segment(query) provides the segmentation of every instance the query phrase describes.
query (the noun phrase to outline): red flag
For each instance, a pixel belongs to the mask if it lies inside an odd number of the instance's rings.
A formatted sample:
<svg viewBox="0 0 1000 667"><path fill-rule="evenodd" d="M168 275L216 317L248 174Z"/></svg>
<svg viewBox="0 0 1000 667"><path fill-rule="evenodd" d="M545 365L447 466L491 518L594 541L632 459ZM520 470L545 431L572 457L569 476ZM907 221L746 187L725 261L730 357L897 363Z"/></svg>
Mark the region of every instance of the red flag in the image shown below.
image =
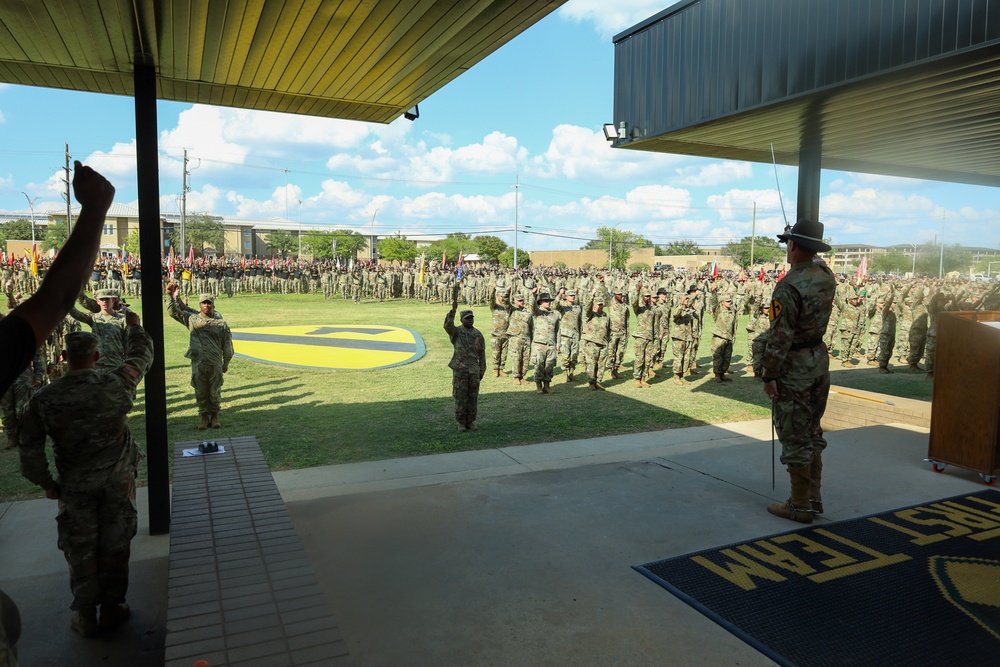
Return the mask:
<svg viewBox="0 0 1000 667"><path fill-rule="evenodd" d="M713 280L717 279L719 273L717 265L717 260L713 261L712 274L712 278Z"/></svg>
<svg viewBox="0 0 1000 667"><path fill-rule="evenodd" d="M786 274L785 268L783 268L781 274L779 275L777 280L780 282L785 276Z"/></svg>
<svg viewBox="0 0 1000 667"><path fill-rule="evenodd" d="M762 267L758 276L758 281L760 282L764 282L765 278L765 272L763 267Z"/></svg>
<svg viewBox="0 0 1000 667"><path fill-rule="evenodd" d="M194 263L195 256L194 251L193 244L189 246L189 250L188 261L189 265L193 267Z"/></svg>
<svg viewBox="0 0 1000 667"><path fill-rule="evenodd" d="M275 260L272 256L269 266L269 268L273 270L275 266Z"/></svg>
<svg viewBox="0 0 1000 667"><path fill-rule="evenodd" d="M444 251L442 259L441 268L444 269L446 265L447 259L447 255L446 251Z"/></svg>
<svg viewBox="0 0 1000 667"><path fill-rule="evenodd" d="M286 270L291 270L292 262L290 257L288 257L286 261Z"/></svg>
<svg viewBox="0 0 1000 667"><path fill-rule="evenodd" d="M861 261L856 272L856 278L860 279L867 276L867 269L868 259L866 255Z"/></svg>
<svg viewBox="0 0 1000 667"><path fill-rule="evenodd" d="M461 281L463 274L463 268L464 254L460 252L457 268L457 281Z"/></svg>
<svg viewBox="0 0 1000 667"><path fill-rule="evenodd" d="M171 245L169 249L168 268L168 272L172 279L175 269L175 258L174 249Z"/></svg>
<svg viewBox="0 0 1000 667"><path fill-rule="evenodd" d="M247 261L245 256L243 256L241 260L241 269L245 269L247 264Z"/></svg>

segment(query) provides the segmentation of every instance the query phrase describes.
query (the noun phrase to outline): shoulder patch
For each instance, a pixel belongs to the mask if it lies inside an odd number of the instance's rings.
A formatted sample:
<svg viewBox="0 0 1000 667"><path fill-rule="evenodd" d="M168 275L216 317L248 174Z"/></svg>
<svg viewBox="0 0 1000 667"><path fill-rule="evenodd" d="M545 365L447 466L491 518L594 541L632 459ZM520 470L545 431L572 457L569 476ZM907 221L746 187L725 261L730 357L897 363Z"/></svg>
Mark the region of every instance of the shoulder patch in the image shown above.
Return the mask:
<svg viewBox="0 0 1000 667"><path fill-rule="evenodd" d="M780 302L774 299L772 299L769 310L769 320L773 322L775 320L779 318L782 311L782 306Z"/></svg>
<svg viewBox="0 0 1000 667"><path fill-rule="evenodd" d="M134 380L132 381L137 381L140 375L139 370L128 364L123 364L121 367L121 371Z"/></svg>

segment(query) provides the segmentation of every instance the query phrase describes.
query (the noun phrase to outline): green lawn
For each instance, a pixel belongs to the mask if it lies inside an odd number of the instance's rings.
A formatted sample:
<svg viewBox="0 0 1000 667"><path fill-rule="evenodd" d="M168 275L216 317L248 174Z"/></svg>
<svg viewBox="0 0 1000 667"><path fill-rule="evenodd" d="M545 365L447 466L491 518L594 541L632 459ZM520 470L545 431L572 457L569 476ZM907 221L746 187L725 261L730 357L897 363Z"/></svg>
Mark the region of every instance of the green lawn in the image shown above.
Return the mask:
<svg viewBox="0 0 1000 667"><path fill-rule="evenodd" d="M585 375L568 384L557 374L552 395L537 395L532 382L519 387L511 380L487 375L482 384L477 432L457 433L451 394L450 344L441 324L448 307L406 301L355 304L311 295L245 295L230 299L223 297L216 304L232 328L303 324L314 325L374 324L406 327L422 334L428 353L413 363L377 371L332 371L292 368L234 358L223 388L222 428L213 437L256 435L271 468L276 470L573 439L767 417L769 406L759 384L741 375L745 339L738 339L734 356L737 381L721 385L711 381L710 323L698 354L706 373L685 388L672 384L669 369L663 369L650 388L635 389L631 377L632 351L625 357L626 372L621 380L607 380L608 392L589 391ZM165 323L165 343L169 442L196 440L205 434L196 430L198 419L189 382L186 329L168 318ZM930 400L931 384L920 374L901 372L880 376L874 368L843 369L834 361L833 383L906 397ZM19 476L16 451L0 450L0 499L38 497L37 489ZM143 395L131 418L133 433L142 446L145 442ZM485 307L476 307L478 325L488 337L489 313Z"/></svg>

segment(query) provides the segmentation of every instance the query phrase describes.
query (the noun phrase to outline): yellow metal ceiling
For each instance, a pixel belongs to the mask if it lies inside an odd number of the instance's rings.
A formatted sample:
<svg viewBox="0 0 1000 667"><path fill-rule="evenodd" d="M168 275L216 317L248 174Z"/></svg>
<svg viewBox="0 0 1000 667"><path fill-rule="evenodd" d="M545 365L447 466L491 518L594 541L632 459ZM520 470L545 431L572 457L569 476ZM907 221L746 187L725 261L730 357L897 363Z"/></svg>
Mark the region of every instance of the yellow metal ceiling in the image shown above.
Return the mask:
<svg viewBox="0 0 1000 667"><path fill-rule="evenodd" d="M380 122L393 120L564 3L565 0L1 0L0 5L0 82L131 96L135 63L155 66L159 99Z"/></svg>

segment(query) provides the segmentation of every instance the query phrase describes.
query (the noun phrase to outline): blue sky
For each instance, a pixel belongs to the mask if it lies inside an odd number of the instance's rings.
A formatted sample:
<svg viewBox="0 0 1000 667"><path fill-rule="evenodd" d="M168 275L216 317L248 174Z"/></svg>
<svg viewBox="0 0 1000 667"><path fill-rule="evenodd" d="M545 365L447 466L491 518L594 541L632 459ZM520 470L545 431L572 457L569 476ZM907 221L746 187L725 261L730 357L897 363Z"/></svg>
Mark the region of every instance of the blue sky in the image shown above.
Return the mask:
<svg viewBox="0 0 1000 667"><path fill-rule="evenodd" d="M610 10L605 0L573 0L420 104L420 119L381 125L163 102L159 103L161 210L179 211L183 149L192 157L188 212L206 212L259 220L273 218L370 230L373 215L377 234L493 233L513 243L515 179L519 182L520 249L579 249L601 225L634 231L658 243L690 238L704 245L718 245L750 233L753 204L757 204L757 233L777 233L784 226L772 165L612 150L600 131L603 123L612 121L613 35L664 8L664 0L617 0ZM63 145L68 141L71 154L106 174L116 186L118 203L136 204L132 99L0 84L0 211L27 211L25 194L37 198L36 211L62 207ZM829 171L823 172L821 216L834 243L924 243L944 234L945 242L1000 248L1000 205L997 189ZM785 210L795 216L796 168L777 168Z"/></svg>

